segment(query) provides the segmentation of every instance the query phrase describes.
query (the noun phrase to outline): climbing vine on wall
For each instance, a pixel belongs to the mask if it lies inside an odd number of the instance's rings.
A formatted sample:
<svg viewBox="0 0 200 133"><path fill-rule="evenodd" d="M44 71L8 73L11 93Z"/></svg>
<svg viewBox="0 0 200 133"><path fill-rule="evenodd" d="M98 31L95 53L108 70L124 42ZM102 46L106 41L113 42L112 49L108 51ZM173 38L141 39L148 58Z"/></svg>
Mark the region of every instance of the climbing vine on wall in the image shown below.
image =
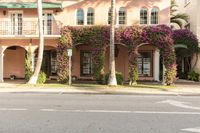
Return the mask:
<svg viewBox="0 0 200 133"><path fill-rule="evenodd" d="M73 47L72 46L72 38L71 33L67 27L64 27L61 34L61 39L60 37L59 42L57 48L57 69L58 81L61 83L67 83L68 79L69 70L68 67L68 63L67 48Z"/></svg>
<svg viewBox="0 0 200 133"><path fill-rule="evenodd" d="M149 44L154 46L160 50L163 61L166 68L165 79L165 83L169 85L173 83L175 79L176 75L176 68L175 59L176 61L175 53L173 48L172 31L170 28L164 25L157 26L153 26L141 27L137 26L123 27L117 28L115 34L115 42L125 44L128 49L129 55L129 75L130 85L136 82L138 78L137 61L138 51L138 47L142 44ZM60 42L58 46L58 51L59 53L58 60L60 63L60 67L67 66L68 62L67 61L66 53L65 52L67 47L74 45L81 44L86 44L91 46L92 50L93 68L94 78L101 81L104 74L104 70L105 50L108 45L109 47L110 32L110 28L107 26L102 26L80 27L69 27L67 26L63 28L61 39L60 37ZM66 76L68 72L63 70L63 69L59 67L60 75L62 75L62 71L66 72ZM60 79L63 80L64 76Z"/></svg>

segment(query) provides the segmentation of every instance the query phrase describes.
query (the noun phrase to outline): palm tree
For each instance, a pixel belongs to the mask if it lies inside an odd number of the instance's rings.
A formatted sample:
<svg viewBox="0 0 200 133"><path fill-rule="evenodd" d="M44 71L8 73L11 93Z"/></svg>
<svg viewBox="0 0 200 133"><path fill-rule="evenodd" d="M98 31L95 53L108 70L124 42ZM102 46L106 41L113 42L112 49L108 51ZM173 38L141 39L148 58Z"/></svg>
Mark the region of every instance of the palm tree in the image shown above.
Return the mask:
<svg viewBox="0 0 200 133"><path fill-rule="evenodd" d="M109 65L110 73L109 78L108 85L115 86L117 85L115 70L115 57L114 53L115 47L115 14L116 16L115 11L115 6L116 0L111 0L111 18L110 33L110 56L109 60L110 66Z"/></svg>
<svg viewBox="0 0 200 133"><path fill-rule="evenodd" d="M34 73L31 77L29 81L28 80L28 84L36 84L37 82L38 77L41 67L43 58L44 42L43 26L43 20L42 5L42 0L39 0L37 1L38 19L39 35L39 50L38 57Z"/></svg>
<svg viewBox="0 0 200 133"><path fill-rule="evenodd" d="M183 28L183 24L186 23L188 23L189 18L187 14L183 13L175 13L177 12L177 8L178 6L175 1L176 0L171 0L170 12L171 18L170 17L171 24L175 24L179 26L179 28Z"/></svg>

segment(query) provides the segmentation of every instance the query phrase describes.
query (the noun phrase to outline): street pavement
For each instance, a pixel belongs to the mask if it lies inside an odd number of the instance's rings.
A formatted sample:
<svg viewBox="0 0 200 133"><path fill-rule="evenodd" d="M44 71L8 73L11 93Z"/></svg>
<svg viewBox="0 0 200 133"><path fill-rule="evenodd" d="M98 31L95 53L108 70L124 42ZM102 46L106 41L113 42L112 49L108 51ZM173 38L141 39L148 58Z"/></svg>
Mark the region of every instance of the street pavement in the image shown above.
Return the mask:
<svg viewBox="0 0 200 133"><path fill-rule="evenodd" d="M23 93L8 92L4 93L0 93L0 133L200 133L200 96L183 96L179 95L175 96L165 95L128 95L96 94L84 94L48 93L35 93L29 92Z"/></svg>

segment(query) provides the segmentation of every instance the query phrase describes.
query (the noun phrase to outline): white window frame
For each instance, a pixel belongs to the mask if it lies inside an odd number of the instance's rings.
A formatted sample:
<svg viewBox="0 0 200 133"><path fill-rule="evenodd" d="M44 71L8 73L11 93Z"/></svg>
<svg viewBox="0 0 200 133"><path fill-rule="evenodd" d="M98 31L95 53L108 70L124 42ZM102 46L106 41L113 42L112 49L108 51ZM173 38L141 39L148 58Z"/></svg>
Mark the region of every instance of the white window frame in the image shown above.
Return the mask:
<svg viewBox="0 0 200 133"><path fill-rule="evenodd" d="M149 18L150 18L149 15L149 9L146 7L141 7L139 13L139 21L140 25L148 25L150 23ZM141 10L144 10L142 9L146 9L147 13L147 23L145 24L141 24Z"/></svg>
<svg viewBox="0 0 200 133"><path fill-rule="evenodd" d="M22 14L22 35L23 33L23 28L24 16L23 18L24 15L23 10L9 10L8 13L7 22L10 22L10 26L9 24L10 28L9 26L7 30L9 33L10 34L12 34L12 29L11 22L12 22L11 18L11 14L15 13L18 14Z"/></svg>
<svg viewBox="0 0 200 133"><path fill-rule="evenodd" d="M86 14L87 16L87 12L84 12L86 11L82 8L78 8L77 10L76 8L75 17L75 25L79 26L86 25L87 22L85 21L87 21L86 16L87 18ZM82 10L83 12L83 16L84 14L83 19L83 24L82 25L78 24L78 17L77 16L78 10Z"/></svg>
<svg viewBox="0 0 200 133"><path fill-rule="evenodd" d="M160 22L160 9L158 7L154 7L151 9L150 16L150 24L153 25L158 25ZM155 24L152 24L152 12L154 8L157 9L157 22L159 23Z"/></svg>
<svg viewBox="0 0 200 133"><path fill-rule="evenodd" d="M120 25L126 25L127 23L127 11L125 7L120 7L117 12L117 16L118 20L117 18L117 24ZM119 15L120 9L124 9L125 14L124 18L125 16L125 20L123 21L125 21L124 24L121 24L119 23L120 19L119 20L120 16Z"/></svg>
<svg viewBox="0 0 200 133"><path fill-rule="evenodd" d="M87 16L86 23L88 25L94 25L95 23L95 9L91 7L90 6L87 10L87 13L86 18ZM92 11L93 15L93 19L92 17L93 21L92 19L93 23L94 24L88 24L88 12L91 8L93 12ZM90 17L91 17L91 16L90 15Z"/></svg>
<svg viewBox="0 0 200 133"><path fill-rule="evenodd" d="M51 34L50 35L53 34L54 31L53 31L53 24L54 22L53 21L54 21L54 14L53 14L53 10L43 10L43 13L42 14L51 14L52 15L52 26L51 26ZM46 30L44 26L44 31L42 32L47 33L45 35L49 35L47 30L47 27L46 27ZM46 24L47 24L47 21L46 21ZM42 15L42 16L44 16ZM47 26L47 25L46 25Z"/></svg>
<svg viewBox="0 0 200 133"><path fill-rule="evenodd" d="M118 11L116 7L115 12L115 24L118 25ZM107 11L107 23L106 21L107 25L110 25L108 21L109 21L109 12L111 9L111 7L109 7Z"/></svg>

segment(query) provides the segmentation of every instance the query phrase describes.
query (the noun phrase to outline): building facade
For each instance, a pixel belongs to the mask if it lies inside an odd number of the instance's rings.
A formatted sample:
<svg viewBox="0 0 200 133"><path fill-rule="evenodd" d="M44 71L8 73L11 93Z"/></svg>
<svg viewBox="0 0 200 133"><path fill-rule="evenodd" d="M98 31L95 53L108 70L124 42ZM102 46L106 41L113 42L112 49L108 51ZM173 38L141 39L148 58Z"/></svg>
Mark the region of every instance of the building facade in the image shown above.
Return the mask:
<svg viewBox="0 0 200 133"><path fill-rule="evenodd" d="M200 38L200 14L198 14L200 11L199 4L200 6L200 1L198 0L176 0L176 2L178 6L178 11L182 13L186 13L189 17L189 23L185 25L185 29L186 28L190 30L196 35L199 40ZM198 60L196 65L194 69L195 69L196 72L200 73L200 60ZM194 57L193 60L193 65L196 60L196 57ZM199 45L200 47L200 42ZM200 54L199 56L198 59L200 56Z"/></svg>
<svg viewBox="0 0 200 133"><path fill-rule="evenodd" d="M37 6L34 0L1 0L0 3L0 80L2 83L4 78L8 78L12 75L14 75L18 78L24 78L25 72L25 54L31 44L32 55L34 63L37 59L37 51L39 42L38 35ZM47 0L43 2L43 21L45 40L44 58L43 60L42 69L47 75L50 78L56 77L56 48L60 35L60 31L63 26L81 26L104 25L109 25L110 21L110 0L97 0L93 1L89 0L67 0L65 1ZM151 0L153 1L145 0L117 0L116 5L116 26L149 25L156 25L161 24L170 25L170 0ZM139 47L140 56L138 58L138 64L140 79L147 80L159 80L159 51L150 44ZM83 45L73 48L72 65L72 75L80 79L92 79L92 65L91 61L90 47L86 45ZM121 72L126 80L128 80L128 51L124 46L118 45L117 47L118 53L116 56L116 71ZM106 50L106 60L104 64L105 70L108 73L109 55L109 50Z"/></svg>

